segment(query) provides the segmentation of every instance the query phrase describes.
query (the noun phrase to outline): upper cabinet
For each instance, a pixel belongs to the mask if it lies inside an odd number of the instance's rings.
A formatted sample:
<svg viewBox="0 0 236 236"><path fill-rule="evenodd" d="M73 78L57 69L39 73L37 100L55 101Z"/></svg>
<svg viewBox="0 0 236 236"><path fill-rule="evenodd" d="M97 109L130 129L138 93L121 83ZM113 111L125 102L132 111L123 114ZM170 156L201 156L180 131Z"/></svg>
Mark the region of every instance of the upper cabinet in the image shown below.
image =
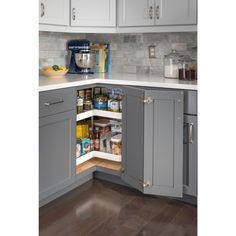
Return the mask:
<svg viewBox="0 0 236 236"><path fill-rule="evenodd" d="M65 26L69 25L69 0L39 0L39 23L41 24L60 25Z"/></svg>
<svg viewBox="0 0 236 236"><path fill-rule="evenodd" d="M152 32L180 32L197 31L197 0L98 0L39 0L39 21L40 25L39 30L42 31L67 32L74 33L123 33Z"/></svg>
<svg viewBox="0 0 236 236"><path fill-rule="evenodd" d="M154 7L154 0L120 0L119 3L119 26L147 26L154 25L154 19L153 15Z"/></svg>
<svg viewBox="0 0 236 236"><path fill-rule="evenodd" d="M100 1L94 0L71 0L71 26L85 26L106 27L115 27L116 25L116 0L98 0Z"/></svg>
<svg viewBox="0 0 236 236"><path fill-rule="evenodd" d="M196 18L197 0L119 0L119 26L123 27L128 26L150 26L155 25L159 26L178 25L192 25L197 23Z"/></svg>

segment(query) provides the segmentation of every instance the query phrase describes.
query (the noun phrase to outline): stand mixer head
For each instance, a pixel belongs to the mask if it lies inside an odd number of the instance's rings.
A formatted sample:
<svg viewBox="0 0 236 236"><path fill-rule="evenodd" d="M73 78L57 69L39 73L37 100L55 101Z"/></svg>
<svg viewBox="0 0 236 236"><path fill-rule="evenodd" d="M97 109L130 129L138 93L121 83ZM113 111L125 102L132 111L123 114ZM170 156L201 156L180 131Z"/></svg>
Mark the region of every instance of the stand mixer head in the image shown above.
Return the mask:
<svg viewBox="0 0 236 236"><path fill-rule="evenodd" d="M90 48L90 41L85 39L81 40L72 40L68 41L68 50L72 51L71 52L71 56L69 68L69 72L67 73L78 74L92 74L91 68L93 67L95 59L95 55L93 51Z"/></svg>

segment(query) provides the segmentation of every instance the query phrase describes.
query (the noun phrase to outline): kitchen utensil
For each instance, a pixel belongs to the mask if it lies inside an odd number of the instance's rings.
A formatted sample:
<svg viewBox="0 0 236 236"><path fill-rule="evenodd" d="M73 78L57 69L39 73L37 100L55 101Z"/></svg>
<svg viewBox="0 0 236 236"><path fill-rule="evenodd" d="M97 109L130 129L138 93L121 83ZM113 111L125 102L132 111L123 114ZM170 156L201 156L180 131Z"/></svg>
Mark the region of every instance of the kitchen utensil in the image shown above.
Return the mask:
<svg viewBox="0 0 236 236"><path fill-rule="evenodd" d="M68 43L68 49L71 53L70 57L69 72L69 73L76 74L92 74L93 72L91 70L92 67L95 59L95 56L93 52L90 47L90 41L85 39L81 40L70 40Z"/></svg>

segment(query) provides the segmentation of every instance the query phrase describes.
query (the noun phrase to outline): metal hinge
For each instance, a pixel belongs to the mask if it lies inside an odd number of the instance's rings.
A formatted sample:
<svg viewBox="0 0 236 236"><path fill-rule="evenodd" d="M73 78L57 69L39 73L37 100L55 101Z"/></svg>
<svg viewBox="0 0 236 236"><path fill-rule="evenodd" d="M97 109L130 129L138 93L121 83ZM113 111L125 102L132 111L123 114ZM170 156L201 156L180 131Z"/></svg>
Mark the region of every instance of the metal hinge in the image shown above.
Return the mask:
<svg viewBox="0 0 236 236"><path fill-rule="evenodd" d="M144 180L140 178L139 180L139 184L143 187L145 188L146 187L150 187L151 185L149 179L148 181L144 181Z"/></svg>
<svg viewBox="0 0 236 236"><path fill-rule="evenodd" d="M151 104L153 101L154 100L150 97L147 97L142 101L147 104Z"/></svg>
<svg viewBox="0 0 236 236"><path fill-rule="evenodd" d="M121 174L124 174L125 170L122 166L120 169Z"/></svg>

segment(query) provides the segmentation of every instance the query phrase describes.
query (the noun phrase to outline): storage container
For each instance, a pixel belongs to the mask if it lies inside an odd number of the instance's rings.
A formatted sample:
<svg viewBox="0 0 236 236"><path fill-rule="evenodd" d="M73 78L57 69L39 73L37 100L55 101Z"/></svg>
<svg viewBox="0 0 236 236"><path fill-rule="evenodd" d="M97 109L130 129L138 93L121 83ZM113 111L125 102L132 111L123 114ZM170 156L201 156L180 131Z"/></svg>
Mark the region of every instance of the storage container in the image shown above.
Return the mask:
<svg viewBox="0 0 236 236"><path fill-rule="evenodd" d="M111 139L112 154L117 155L121 155L122 149L122 135L120 134L116 134L118 135L113 136Z"/></svg>
<svg viewBox="0 0 236 236"><path fill-rule="evenodd" d="M164 61L164 77L169 78L178 78L178 67L179 59L179 55L176 50L172 50L170 54L166 55L165 54Z"/></svg>

